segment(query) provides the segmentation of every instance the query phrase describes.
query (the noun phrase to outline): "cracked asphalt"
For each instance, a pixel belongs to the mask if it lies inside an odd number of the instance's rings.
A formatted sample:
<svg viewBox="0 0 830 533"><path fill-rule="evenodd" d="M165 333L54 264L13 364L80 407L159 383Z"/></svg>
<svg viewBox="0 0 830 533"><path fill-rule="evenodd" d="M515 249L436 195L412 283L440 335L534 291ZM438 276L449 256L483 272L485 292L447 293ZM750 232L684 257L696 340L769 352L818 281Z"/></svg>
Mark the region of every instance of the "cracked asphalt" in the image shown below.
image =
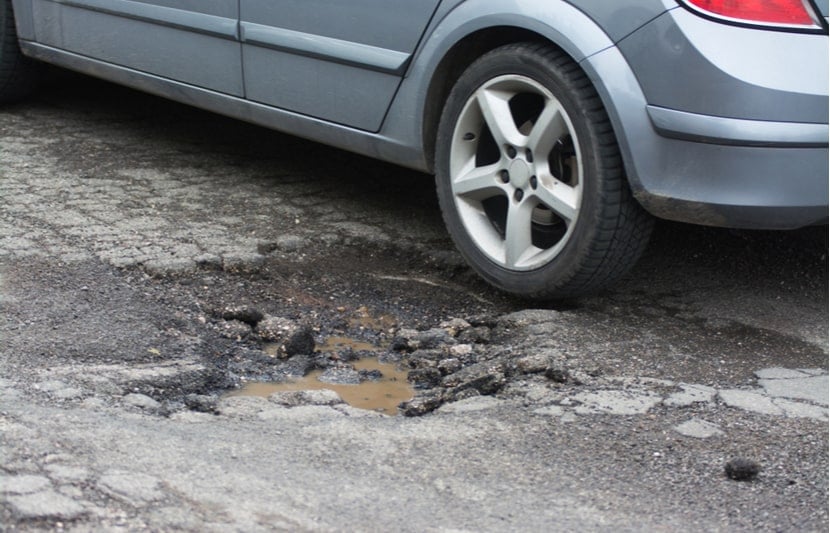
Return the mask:
<svg viewBox="0 0 830 533"><path fill-rule="evenodd" d="M828 520L828 227L776 233L735 231L661 223L641 263L616 288L580 300L546 303L517 301L484 285L464 266L443 229L430 177L83 78L61 75L37 97L0 110L0 529L6 531L228 531L488 531L593 530L827 531ZM399 336L429 332L445 340L417 356L429 368L431 357L466 371L502 364L500 387L453 398L416 417L392 417L351 407L327 391L270 397L224 396L243 382L239 365L252 372L269 363L263 346L244 322L223 319L223 311L241 306L311 327L318 347L329 337L343 335L389 350Z"/></svg>

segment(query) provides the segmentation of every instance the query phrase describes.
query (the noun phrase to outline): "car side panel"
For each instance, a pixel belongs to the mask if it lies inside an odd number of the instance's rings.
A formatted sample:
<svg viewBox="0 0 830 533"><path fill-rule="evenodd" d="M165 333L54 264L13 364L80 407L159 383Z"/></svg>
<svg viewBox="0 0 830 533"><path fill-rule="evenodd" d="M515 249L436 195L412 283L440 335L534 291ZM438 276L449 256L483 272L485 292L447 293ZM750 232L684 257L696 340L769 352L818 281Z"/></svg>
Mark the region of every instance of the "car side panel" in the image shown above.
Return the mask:
<svg viewBox="0 0 830 533"><path fill-rule="evenodd" d="M12 4L15 18L17 34L20 39L34 40L35 36L34 25L34 20L32 14L32 0L12 0Z"/></svg>
<svg viewBox="0 0 830 533"><path fill-rule="evenodd" d="M241 22L246 93L250 100L368 131L378 130L418 42L439 0L241 0Z"/></svg>
<svg viewBox="0 0 830 533"><path fill-rule="evenodd" d="M218 0L173 2L169 0L33 0L36 41L43 44L118 65L229 94L239 96L243 94L240 46L237 36L237 0Z"/></svg>

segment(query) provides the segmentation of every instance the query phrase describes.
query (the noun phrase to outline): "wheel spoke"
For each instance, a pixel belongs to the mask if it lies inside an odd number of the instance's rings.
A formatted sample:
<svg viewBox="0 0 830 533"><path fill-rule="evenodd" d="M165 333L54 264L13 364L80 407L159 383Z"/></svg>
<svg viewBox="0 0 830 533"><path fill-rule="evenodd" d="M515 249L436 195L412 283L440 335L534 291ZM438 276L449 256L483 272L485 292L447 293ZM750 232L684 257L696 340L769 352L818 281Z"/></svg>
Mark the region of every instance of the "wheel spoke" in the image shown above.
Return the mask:
<svg viewBox="0 0 830 533"><path fill-rule="evenodd" d="M480 89L477 94L477 102L486 123L497 144L501 146L510 144L516 146L523 145L524 137L518 130L515 125L509 104L509 100L515 94L489 89Z"/></svg>
<svg viewBox="0 0 830 533"><path fill-rule="evenodd" d="M548 100L540 115L533 126L527 140L527 145L535 154L548 154L552 149L556 141L568 134L568 128L563 115L560 105L555 100Z"/></svg>
<svg viewBox="0 0 830 533"><path fill-rule="evenodd" d="M578 190L563 183L550 176L540 180L540 186L534 193L535 197L543 204L568 223L572 222L576 217L578 213L580 199Z"/></svg>
<svg viewBox="0 0 830 533"><path fill-rule="evenodd" d="M532 211L533 207L532 202L525 201L517 204L511 202L508 212L505 235L505 261L507 266L512 268L520 267L523 260L527 258L528 254L537 250L532 243L531 229L532 225Z"/></svg>
<svg viewBox="0 0 830 533"><path fill-rule="evenodd" d="M498 163L481 167L475 167L475 158L472 158L469 163L462 168L458 177L452 182L452 189L455 196L461 196L477 200L482 200L492 196L501 189L498 174L501 167Z"/></svg>

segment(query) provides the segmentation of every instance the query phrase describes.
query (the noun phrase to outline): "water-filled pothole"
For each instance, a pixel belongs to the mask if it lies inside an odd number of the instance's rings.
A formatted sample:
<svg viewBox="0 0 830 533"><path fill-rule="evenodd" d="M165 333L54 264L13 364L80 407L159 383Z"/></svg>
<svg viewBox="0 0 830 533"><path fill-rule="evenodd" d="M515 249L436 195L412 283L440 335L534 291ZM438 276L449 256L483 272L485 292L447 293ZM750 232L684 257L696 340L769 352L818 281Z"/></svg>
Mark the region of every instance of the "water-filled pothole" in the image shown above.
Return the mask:
<svg viewBox="0 0 830 533"><path fill-rule="evenodd" d="M257 396L266 397L277 392L326 389L338 393L345 402L354 407L381 412L393 416L398 414L397 406L402 402L412 399L414 395L414 390L407 380L407 372L397 369L395 365L380 362L376 357L365 357L348 363L357 371L364 374L369 373L375 376L354 384L329 383L319 380L326 370L314 370L302 378L289 382L279 383L257 382L249 383L239 390L229 394L235 396ZM347 349L356 352L377 352L378 348L371 344L346 337L331 337L318 348L321 353L337 353ZM267 345L265 351L273 349Z"/></svg>

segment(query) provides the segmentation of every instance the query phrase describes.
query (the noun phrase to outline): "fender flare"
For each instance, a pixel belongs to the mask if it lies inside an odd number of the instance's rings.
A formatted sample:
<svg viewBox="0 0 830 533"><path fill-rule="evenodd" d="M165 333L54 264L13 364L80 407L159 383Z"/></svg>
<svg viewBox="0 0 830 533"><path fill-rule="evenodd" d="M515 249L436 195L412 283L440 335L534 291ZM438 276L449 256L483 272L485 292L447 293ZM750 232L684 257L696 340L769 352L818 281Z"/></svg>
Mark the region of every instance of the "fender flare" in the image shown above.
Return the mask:
<svg viewBox="0 0 830 533"><path fill-rule="evenodd" d="M432 166L424 150L424 124L422 118L426 116L428 92L426 88L430 86L442 61L455 46L469 36L483 30L510 27L535 33L557 45L578 62L614 45L613 41L588 15L563 0L515 0L506 6L504 0L455 0L442 5L427 28L389 111L380 135L388 139L395 139L422 153L423 161L417 166L428 171ZM594 83L598 81L588 73Z"/></svg>

